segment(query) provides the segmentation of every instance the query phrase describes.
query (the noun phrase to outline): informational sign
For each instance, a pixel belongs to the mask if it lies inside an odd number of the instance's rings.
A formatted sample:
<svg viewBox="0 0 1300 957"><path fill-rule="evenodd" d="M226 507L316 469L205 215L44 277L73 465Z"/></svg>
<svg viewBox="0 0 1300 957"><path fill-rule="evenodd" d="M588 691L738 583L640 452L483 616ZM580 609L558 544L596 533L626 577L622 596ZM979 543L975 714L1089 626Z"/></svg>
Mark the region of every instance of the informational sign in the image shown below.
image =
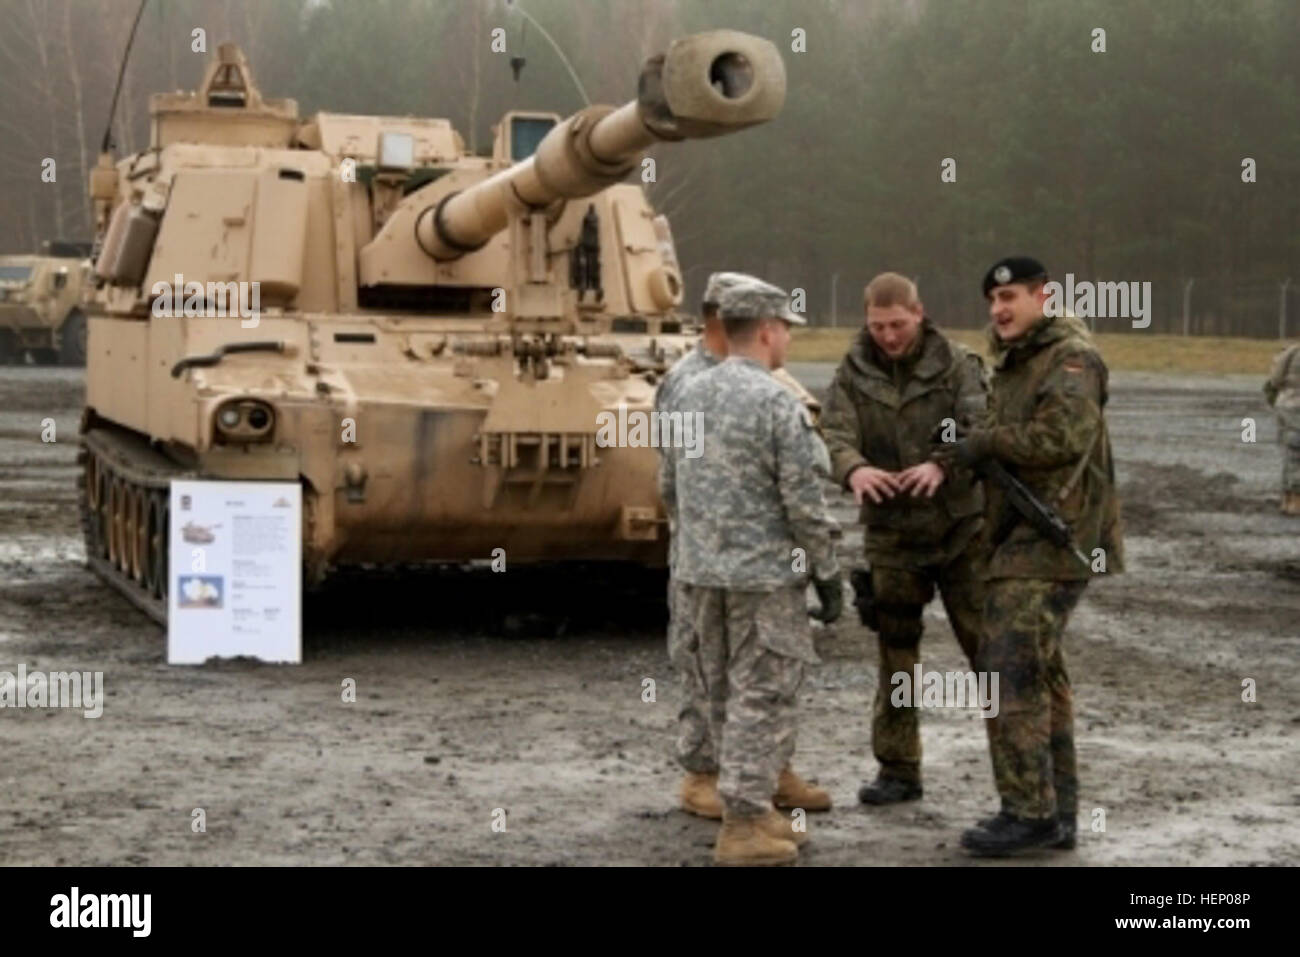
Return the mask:
<svg viewBox="0 0 1300 957"><path fill-rule="evenodd" d="M301 487L295 483L205 481L174 480L170 488L168 658L170 664L200 664L212 657L248 656L270 662L301 663Z"/></svg>

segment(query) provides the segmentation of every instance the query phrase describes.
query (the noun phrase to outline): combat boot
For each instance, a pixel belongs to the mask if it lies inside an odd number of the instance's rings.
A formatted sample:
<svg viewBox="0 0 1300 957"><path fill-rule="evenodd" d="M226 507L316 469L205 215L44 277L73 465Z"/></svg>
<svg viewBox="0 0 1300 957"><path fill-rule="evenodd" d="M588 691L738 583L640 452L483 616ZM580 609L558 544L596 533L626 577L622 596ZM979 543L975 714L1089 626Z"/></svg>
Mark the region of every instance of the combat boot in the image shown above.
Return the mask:
<svg viewBox="0 0 1300 957"><path fill-rule="evenodd" d="M723 866L770 865L791 863L798 859L798 849L793 841L771 836L766 829L765 821L766 815L755 817L738 817L725 815L714 849L714 861Z"/></svg>
<svg viewBox="0 0 1300 957"><path fill-rule="evenodd" d="M963 832L960 844L975 856L1007 856L1026 850L1054 845L1060 837L1058 818L1034 819L1022 818L1003 812L987 827L976 827Z"/></svg>
<svg viewBox="0 0 1300 957"><path fill-rule="evenodd" d="M681 785L680 798L681 807L686 812L710 819L719 820L723 817L722 804L717 790L718 778L717 773L708 774L704 773L688 772L685 776Z"/></svg>
<svg viewBox="0 0 1300 957"><path fill-rule="evenodd" d="M1059 814L1058 819L1058 840L1049 846L1054 849L1067 850L1075 850L1077 842L1077 816L1073 814Z"/></svg>
<svg viewBox="0 0 1300 957"><path fill-rule="evenodd" d="M1300 493L1294 492L1286 492L1283 496L1281 510L1283 514L1291 516L1300 516Z"/></svg>
<svg viewBox="0 0 1300 957"><path fill-rule="evenodd" d="M1072 850L1076 849L1077 818L1075 814L1061 813L1057 815L1058 829L1058 839L1048 846L1054 849L1067 850ZM985 818L977 822L977 827L987 830L999 825L999 819L1012 816L1005 809L1005 805L996 815Z"/></svg>
<svg viewBox="0 0 1300 957"><path fill-rule="evenodd" d="M829 811L832 806L831 796L826 790L808 784L788 767L780 772L776 792L773 797L773 802L776 807L786 809L800 808L808 812L818 812Z"/></svg>
<svg viewBox="0 0 1300 957"><path fill-rule="evenodd" d="M923 792L921 784L879 774L874 783L861 785L857 795L860 803L874 805L883 805L921 799Z"/></svg>
<svg viewBox="0 0 1300 957"><path fill-rule="evenodd" d="M809 841L810 835L807 830L795 830L793 826L793 819L777 810L773 810L760 819L763 830L770 836L784 840L792 841L797 847L801 847Z"/></svg>
<svg viewBox="0 0 1300 957"><path fill-rule="evenodd" d="M994 825L999 819L1009 815L1006 803L1003 802L998 813L979 820L975 825L979 828L988 829Z"/></svg>

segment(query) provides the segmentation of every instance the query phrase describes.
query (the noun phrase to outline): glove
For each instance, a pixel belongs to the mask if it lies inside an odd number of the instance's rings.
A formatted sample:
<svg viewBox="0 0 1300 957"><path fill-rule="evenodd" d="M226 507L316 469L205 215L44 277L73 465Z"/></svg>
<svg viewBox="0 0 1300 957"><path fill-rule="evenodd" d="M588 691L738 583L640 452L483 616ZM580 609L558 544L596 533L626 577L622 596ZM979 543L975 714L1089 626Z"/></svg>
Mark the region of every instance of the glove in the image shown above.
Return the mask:
<svg viewBox="0 0 1300 957"><path fill-rule="evenodd" d="M826 624L831 624L840 618L843 610L843 584L837 577L825 579L814 579L813 584L822 607L818 611L811 613L811 617Z"/></svg>
<svg viewBox="0 0 1300 957"><path fill-rule="evenodd" d="M877 611L874 599L874 594L871 570L867 569L854 569L850 575L850 582L855 594L855 602L862 625L873 631L880 631Z"/></svg>
<svg viewBox="0 0 1300 957"><path fill-rule="evenodd" d="M991 437L988 432L975 431L955 442L936 442L934 448L934 457L947 472L954 466L973 469L982 462L992 456Z"/></svg>

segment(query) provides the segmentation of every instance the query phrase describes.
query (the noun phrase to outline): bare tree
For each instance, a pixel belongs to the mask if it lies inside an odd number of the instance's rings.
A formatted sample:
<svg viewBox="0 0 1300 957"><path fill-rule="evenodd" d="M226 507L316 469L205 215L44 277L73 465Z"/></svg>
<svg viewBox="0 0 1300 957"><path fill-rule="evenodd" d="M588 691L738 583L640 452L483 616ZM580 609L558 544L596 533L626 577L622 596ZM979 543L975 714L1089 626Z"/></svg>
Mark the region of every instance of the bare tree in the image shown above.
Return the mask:
<svg viewBox="0 0 1300 957"><path fill-rule="evenodd" d="M77 138L80 176L79 180L80 188L82 221L78 228L78 235L84 235L89 232L91 221L91 207L87 187L89 166L86 131L86 116L83 98L82 67L73 42L71 27L71 0L64 0L62 22L64 47L67 64L67 73L73 92L73 117Z"/></svg>
<svg viewBox="0 0 1300 957"><path fill-rule="evenodd" d="M48 156L57 162L59 152L58 121L58 103L54 88L54 80L51 70L49 52L46 39L46 23L38 20L36 6L33 0L27 0L26 6L31 25L31 35L40 68L37 80L41 90L49 131ZM55 227L58 235L64 235L66 226L62 190L56 179L53 195ZM48 7L42 7L42 14L48 14Z"/></svg>

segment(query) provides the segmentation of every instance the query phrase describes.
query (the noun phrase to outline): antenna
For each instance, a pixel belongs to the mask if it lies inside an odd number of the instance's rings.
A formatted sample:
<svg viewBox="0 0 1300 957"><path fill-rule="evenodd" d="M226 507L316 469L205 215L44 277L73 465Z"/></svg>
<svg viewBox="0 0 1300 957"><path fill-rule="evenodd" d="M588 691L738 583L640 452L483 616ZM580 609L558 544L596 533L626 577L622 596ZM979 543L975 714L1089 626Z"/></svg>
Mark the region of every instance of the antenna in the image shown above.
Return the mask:
<svg viewBox="0 0 1300 957"><path fill-rule="evenodd" d="M507 7L514 9L529 22L533 24L538 31L554 50L566 68L584 101L585 106L591 106L590 99L584 87L566 56L558 45L537 20L530 15L514 0L507 0ZM511 66L515 69L516 79L518 79L518 70L523 66L522 61L516 69L512 60Z"/></svg>
<svg viewBox="0 0 1300 957"><path fill-rule="evenodd" d="M109 109L108 118L101 146L101 153L107 153L112 146L112 128L116 107L121 89L125 71L138 26L148 0L142 0L135 16L121 60L117 79Z"/></svg>

